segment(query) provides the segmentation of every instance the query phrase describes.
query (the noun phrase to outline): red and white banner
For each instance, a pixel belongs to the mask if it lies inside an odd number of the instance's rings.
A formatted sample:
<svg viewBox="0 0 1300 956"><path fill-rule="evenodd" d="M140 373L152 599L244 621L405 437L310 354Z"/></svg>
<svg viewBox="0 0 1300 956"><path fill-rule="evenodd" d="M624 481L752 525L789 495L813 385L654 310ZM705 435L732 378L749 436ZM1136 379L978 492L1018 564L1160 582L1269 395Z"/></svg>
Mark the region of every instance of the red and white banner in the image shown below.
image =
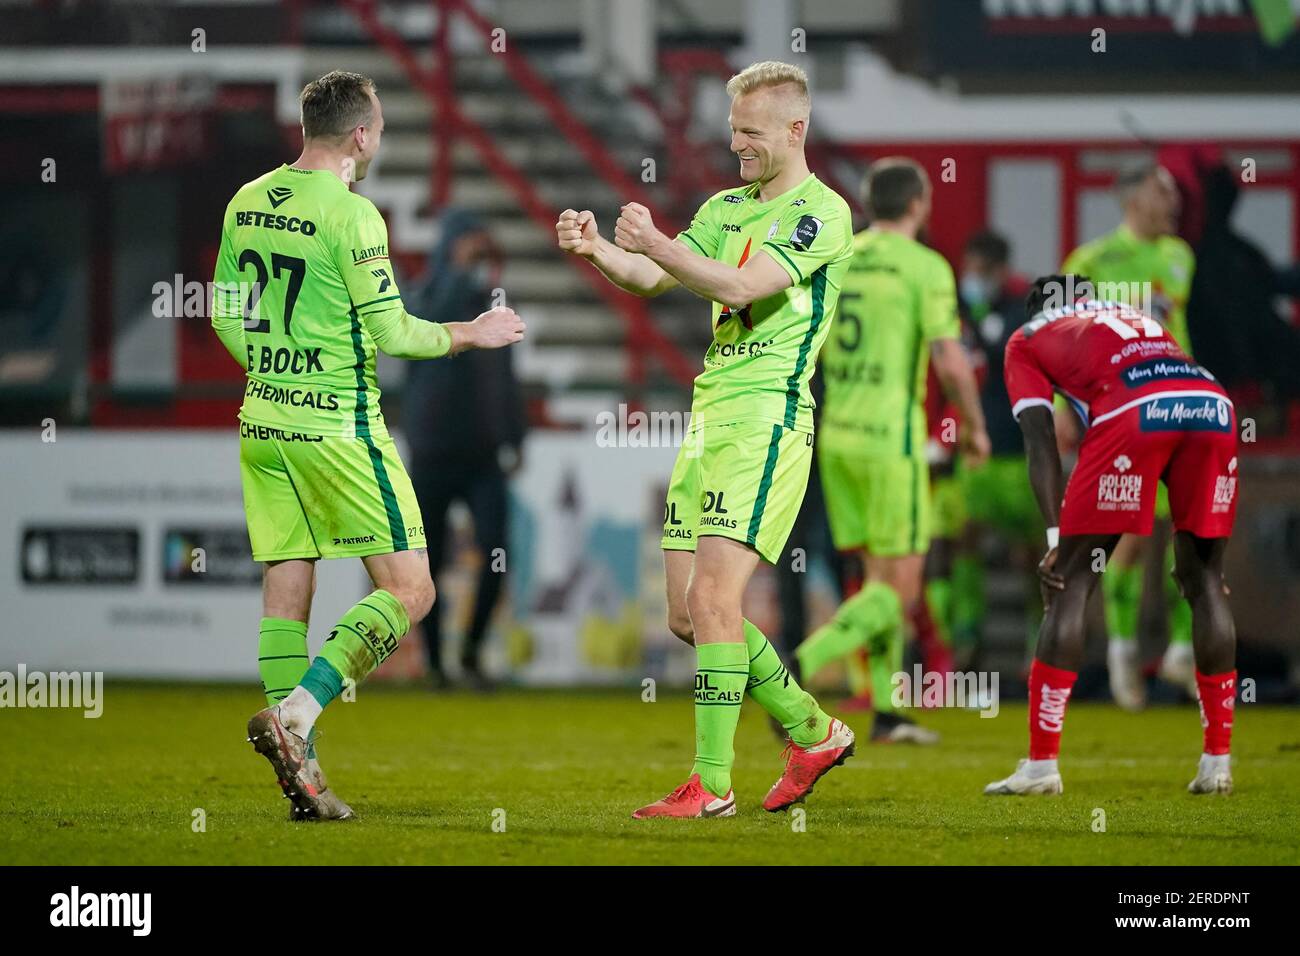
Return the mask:
<svg viewBox="0 0 1300 956"><path fill-rule="evenodd" d="M125 78L107 78L101 86L101 114L103 125L103 156L105 171L114 174L178 167L201 157L208 147L209 120L216 88L209 77L189 75Z"/></svg>

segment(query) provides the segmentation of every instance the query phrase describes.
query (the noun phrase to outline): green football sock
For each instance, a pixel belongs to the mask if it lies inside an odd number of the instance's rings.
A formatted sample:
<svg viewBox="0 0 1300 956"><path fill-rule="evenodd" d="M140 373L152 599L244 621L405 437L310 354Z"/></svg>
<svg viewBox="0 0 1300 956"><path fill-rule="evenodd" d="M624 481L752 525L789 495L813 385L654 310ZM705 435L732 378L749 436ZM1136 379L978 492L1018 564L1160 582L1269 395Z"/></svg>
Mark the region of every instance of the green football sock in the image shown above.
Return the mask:
<svg viewBox="0 0 1300 956"><path fill-rule="evenodd" d="M887 626L877 628L872 632L867 646L870 662L872 689L872 708L875 713L893 713L894 676L902 671L905 637L905 627L900 604L895 591L886 585L881 585L892 597L897 613Z"/></svg>
<svg viewBox="0 0 1300 956"><path fill-rule="evenodd" d="M692 773L699 773L703 787L715 796L724 797L731 789L731 771L734 760L734 737L749 676L749 654L745 643L713 643L697 645L697 667L694 696L696 755Z"/></svg>
<svg viewBox="0 0 1300 956"><path fill-rule="evenodd" d="M896 592L886 584L872 581L865 584L860 592L843 603L829 622L810 635L796 650L803 677L808 679L829 662L842 658L859 647L867 646L880 633L893 629L902 631L902 608Z"/></svg>
<svg viewBox="0 0 1300 956"><path fill-rule="evenodd" d="M772 716L779 721L795 743L807 747L821 742L829 733L830 718L822 711L814 697L802 689L783 663L763 633L746 619L743 623L748 657L748 689L750 696Z"/></svg>
<svg viewBox="0 0 1300 956"><path fill-rule="evenodd" d="M316 659L328 662L345 683L349 679L357 685L389 657L410 627L409 618L401 602L391 593L381 589L370 594L346 613L331 632Z"/></svg>
<svg viewBox="0 0 1300 956"><path fill-rule="evenodd" d="M933 578L926 584L925 592L931 613L931 618L942 643L948 647L952 647L953 633L951 624L952 604L952 582L947 578Z"/></svg>
<svg viewBox="0 0 1300 956"><path fill-rule="evenodd" d="M986 614L983 564L977 555L962 554L954 557L951 577L950 620L954 640L966 647L977 642Z"/></svg>
<svg viewBox="0 0 1300 956"><path fill-rule="evenodd" d="M1105 617L1109 639L1131 640L1136 638L1143 572L1140 565L1118 566L1112 564L1107 566L1102 576L1102 582L1105 605Z"/></svg>
<svg viewBox="0 0 1300 956"><path fill-rule="evenodd" d="M258 665L262 686L268 706L273 706L286 697L301 680L309 665L306 622L264 616L260 623L258 651Z"/></svg>
<svg viewBox="0 0 1300 956"><path fill-rule="evenodd" d="M1172 542L1166 551L1165 571L1164 575L1166 603L1169 615L1169 643L1174 644L1190 644L1192 640L1192 612L1190 604L1183 598L1172 573L1174 564Z"/></svg>

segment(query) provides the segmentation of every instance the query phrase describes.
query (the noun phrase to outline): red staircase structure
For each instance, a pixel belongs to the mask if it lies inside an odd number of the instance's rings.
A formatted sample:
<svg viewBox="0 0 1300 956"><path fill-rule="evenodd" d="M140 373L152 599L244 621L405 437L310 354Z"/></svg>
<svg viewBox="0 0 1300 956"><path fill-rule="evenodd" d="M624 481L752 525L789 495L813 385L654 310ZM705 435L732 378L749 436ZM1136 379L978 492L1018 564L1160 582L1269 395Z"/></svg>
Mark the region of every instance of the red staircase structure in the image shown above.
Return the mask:
<svg viewBox="0 0 1300 956"><path fill-rule="evenodd" d="M461 16L491 45L497 27L465 0L430 0L437 9L437 30L434 38L435 68L423 68L407 40L381 20L374 0L344 0L344 4L379 47L385 50L401 68L412 88L426 94L434 108L435 161L431 170L430 199L437 206L449 193L452 148L457 137L463 137L477 152L487 169L510 190L521 207L542 231L552 231L558 212L545 204L526 175L499 150L489 132L459 109L452 80L454 63L448 39L452 17ZM626 173L596 136L565 104L542 76L507 42L500 53L508 70L522 92L536 102L590 166L593 173L619 195L646 206L661 224L668 224L637 180ZM647 358L654 357L673 380L688 388L699 370L654 323L645 300L619 291L595 271L571 256L561 256L625 324L627 334L628 384L639 388L647 381Z"/></svg>

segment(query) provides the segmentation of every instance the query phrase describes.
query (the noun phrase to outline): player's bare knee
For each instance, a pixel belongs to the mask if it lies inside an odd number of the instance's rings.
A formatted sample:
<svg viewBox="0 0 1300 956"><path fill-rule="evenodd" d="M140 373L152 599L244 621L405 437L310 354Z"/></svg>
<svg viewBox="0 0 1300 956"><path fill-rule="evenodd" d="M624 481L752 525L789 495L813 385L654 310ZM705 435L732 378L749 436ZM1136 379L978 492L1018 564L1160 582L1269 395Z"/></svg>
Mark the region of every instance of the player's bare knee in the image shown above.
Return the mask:
<svg viewBox="0 0 1300 956"><path fill-rule="evenodd" d="M689 615L684 608L670 608L668 615L668 626L670 630L677 638L690 645L694 645L694 629Z"/></svg>
<svg viewBox="0 0 1300 956"><path fill-rule="evenodd" d="M1180 592L1187 601L1194 602L1208 592L1211 573L1209 569L1199 564L1183 563L1176 563L1173 573L1174 578Z"/></svg>
<svg viewBox="0 0 1300 956"><path fill-rule="evenodd" d="M435 588L431 579L426 579L422 581L416 581L402 587L393 589L394 596L401 602L408 615L409 622L413 626L423 620L431 609L436 598Z"/></svg>
<svg viewBox="0 0 1300 956"><path fill-rule="evenodd" d="M686 607L692 627L703 618L719 615L722 611L719 600L719 589L713 580L705 576L696 576L688 585L686 593Z"/></svg>

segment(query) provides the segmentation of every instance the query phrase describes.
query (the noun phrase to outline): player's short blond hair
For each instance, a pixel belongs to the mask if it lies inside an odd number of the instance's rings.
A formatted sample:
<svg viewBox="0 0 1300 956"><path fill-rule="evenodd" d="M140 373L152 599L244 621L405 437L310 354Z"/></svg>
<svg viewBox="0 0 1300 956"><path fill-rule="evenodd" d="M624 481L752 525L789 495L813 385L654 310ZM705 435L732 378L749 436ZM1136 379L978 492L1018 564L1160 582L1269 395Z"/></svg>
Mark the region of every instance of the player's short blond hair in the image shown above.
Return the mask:
<svg viewBox="0 0 1300 956"><path fill-rule="evenodd" d="M807 72L798 66L780 61L760 61L752 64L731 78L726 85L727 94L732 98L762 89L790 87L795 107L803 118L807 118L810 106Z"/></svg>

